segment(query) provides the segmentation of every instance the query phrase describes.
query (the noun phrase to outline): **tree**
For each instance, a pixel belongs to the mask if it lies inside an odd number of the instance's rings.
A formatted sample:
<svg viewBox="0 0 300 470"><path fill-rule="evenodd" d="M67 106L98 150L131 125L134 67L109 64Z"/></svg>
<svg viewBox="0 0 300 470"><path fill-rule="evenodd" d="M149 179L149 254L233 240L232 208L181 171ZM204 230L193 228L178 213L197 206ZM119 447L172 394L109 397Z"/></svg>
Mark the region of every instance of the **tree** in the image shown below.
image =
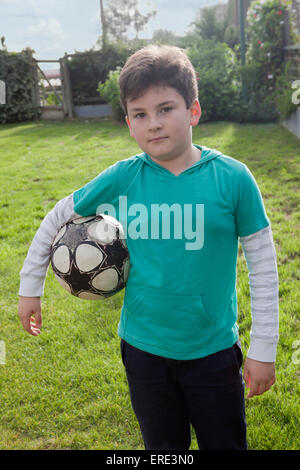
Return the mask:
<svg viewBox="0 0 300 470"><path fill-rule="evenodd" d="M2 36L1 39L1 47L4 49L2 50L7 50L7 48L5 42L5 36Z"/></svg>
<svg viewBox="0 0 300 470"><path fill-rule="evenodd" d="M239 30L231 22L230 17L232 13L231 12L230 6L224 5L222 10L219 11L220 5L219 6L203 8L200 11L200 18L196 19L192 24L194 25L194 33L204 40L208 39L215 40L219 42L225 42L232 50L239 42ZM220 17L220 13L224 12L223 17L217 19L218 11Z"/></svg>
<svg viewBox="0 0 300 470"><path fill-rule="evenodd" d="M139 34L143 29L144 27L149 21L152 18L156 15L156 10L153 10L148 13L144 15L139 11L138 6L138 0L131 0L132 8L133 9L132 22L134 29L136 33L136 38L137 40Z"/></svg>
<svg viewBox="0 0 300 470"><path fill-rule="evenodd" d="M104 7L103 0L100 0L100 15L102 30L102 46L103 50L106 49L107 45L107 26L106 22L105 13Z"/></svg>
<svg viewBox="0 0 300 470"><path fill-rule="evenodd" d="M142 14L139 9L138 0L127 0L125 3L124 0L107 0L106 8L104 7L103 0L100 0L102 31L102 46L107 43L108 38L114 41L116 40L126 42L128 30L133 27L136 35L136 39L138 39L139 34L151 18L155 16L156 12L155 9L145 14Z"/></svg>
<svg viewBox="0 0 300 470"><path fill-rule="evenodd" d="M200 19L196 20L193 24L194 24L196 34L199 34L202 39L210 39L215 40L220 42L224 42L225 31L228 25L227 17L225 17L224 21L218 21L216 15L216 7L209 7L207 8L201 8L201 14Z"/></svg>
<svg viewBox="0 0 300 470"><path fill-rule="evenodd" d="M172 45L177 45L180 40L180 38L172 31L165 29L158 29L153 32L152 39L152 41L156 43Z"/></svg>

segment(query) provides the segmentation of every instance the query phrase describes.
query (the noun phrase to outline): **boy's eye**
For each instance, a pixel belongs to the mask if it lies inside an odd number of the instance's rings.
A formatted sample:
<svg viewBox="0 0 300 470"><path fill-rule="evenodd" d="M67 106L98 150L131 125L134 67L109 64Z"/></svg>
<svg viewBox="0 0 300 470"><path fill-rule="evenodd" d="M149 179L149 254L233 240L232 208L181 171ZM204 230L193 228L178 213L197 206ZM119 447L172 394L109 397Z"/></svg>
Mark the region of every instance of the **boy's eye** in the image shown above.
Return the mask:
<svg viewBox="0 0 300 470"><path fill-rule="evenodd" d="M163 114L165 113L169 113L173 108L170 106L166 106L162 108L158 111ZM141 119L145 117L146 115L146 113L144 112L139 112L134 115L134 118L139 119Z"/></svg>
<svg viewBox="0 0 300 470"><path fill-rule="evenodd" d="M169 106L165 107L161 109L161 113L166 113L170 112L173 108Z"/></svg>

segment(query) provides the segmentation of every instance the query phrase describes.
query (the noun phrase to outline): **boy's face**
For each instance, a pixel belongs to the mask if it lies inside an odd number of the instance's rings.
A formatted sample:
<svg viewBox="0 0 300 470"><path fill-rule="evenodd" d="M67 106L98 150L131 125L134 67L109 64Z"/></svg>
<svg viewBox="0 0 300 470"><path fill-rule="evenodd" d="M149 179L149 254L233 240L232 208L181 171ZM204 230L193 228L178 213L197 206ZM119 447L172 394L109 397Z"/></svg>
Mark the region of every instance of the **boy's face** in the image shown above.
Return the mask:
<svg viewBox="0 0 300 470"><path fill-rule="evenodd" d="M130 134L136 141L140 148L155 160L167 161L182 156L191 149L192 143L192 126L197 125L201 115L201 108L197 99L188 110L185 101L181 94L176 89L166 86L152 86L146 90L144 94L136 99L127 101L127 112L126 121L130 130Z"/></svg>

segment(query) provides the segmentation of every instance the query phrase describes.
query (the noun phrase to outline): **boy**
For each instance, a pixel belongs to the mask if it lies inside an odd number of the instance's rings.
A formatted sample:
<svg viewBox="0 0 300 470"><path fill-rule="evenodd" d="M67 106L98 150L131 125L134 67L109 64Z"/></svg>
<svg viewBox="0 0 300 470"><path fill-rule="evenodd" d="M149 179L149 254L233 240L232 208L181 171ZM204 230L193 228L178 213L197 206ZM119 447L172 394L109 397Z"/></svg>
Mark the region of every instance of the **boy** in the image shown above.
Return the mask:
<svg viewBox="0 0 300 470"><path fill-rule="evenodd" d="M121 338L122 359L125 366L133 409L138 419L146 449L188 450L190 444L190 424L195 428L199 449L247 449L244 401L244 385L241 371L242 355L238 340L236 282L237 243L240 237L249 272L252 314L251 342L244 368L244 377L250 389L248 397L265 393L275 382L275 361L278 336L278 280L275 250L270 226L258 187L246 165L215 150L192 144L192 127L197 125L201 115L195 71L184 52L180 48L165 46L147 46L129 58L120 75L120 97L131 135L143 150L142 154L117 162L85 186L59 202L43 221L31 245L21 273L19 314L24 327L31 335L38 335L42 326L40 300L48 264L51 243L61 225L74 217L91 215L103 211L103 204L111 204L116 209L114 214L128 229L127 241L131 264L118 331Z"/></svg>

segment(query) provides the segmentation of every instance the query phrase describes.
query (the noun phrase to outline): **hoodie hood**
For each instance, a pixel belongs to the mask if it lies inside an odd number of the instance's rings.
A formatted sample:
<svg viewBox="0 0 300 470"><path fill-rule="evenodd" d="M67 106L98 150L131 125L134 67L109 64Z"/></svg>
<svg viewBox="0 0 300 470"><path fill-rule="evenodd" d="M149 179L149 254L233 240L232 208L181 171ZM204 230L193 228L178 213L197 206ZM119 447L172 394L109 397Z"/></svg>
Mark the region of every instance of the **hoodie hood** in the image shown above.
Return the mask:
<svg viewBox="0 0 300 470"><path fill-rule="evenodd" d="M192 144L201 151L201 158L194 164L190 167L185 170L177 176L161 165L153 161L149 155L145 153L142 153L136 156L147 164L153 167L156 171L164 174L168 174L172 176L177 178L179 176L187 174L191 174L198 170L198 167L216 158L223 154L215 149L210 149L205 146L201 146L196 144Z"/></svg>

